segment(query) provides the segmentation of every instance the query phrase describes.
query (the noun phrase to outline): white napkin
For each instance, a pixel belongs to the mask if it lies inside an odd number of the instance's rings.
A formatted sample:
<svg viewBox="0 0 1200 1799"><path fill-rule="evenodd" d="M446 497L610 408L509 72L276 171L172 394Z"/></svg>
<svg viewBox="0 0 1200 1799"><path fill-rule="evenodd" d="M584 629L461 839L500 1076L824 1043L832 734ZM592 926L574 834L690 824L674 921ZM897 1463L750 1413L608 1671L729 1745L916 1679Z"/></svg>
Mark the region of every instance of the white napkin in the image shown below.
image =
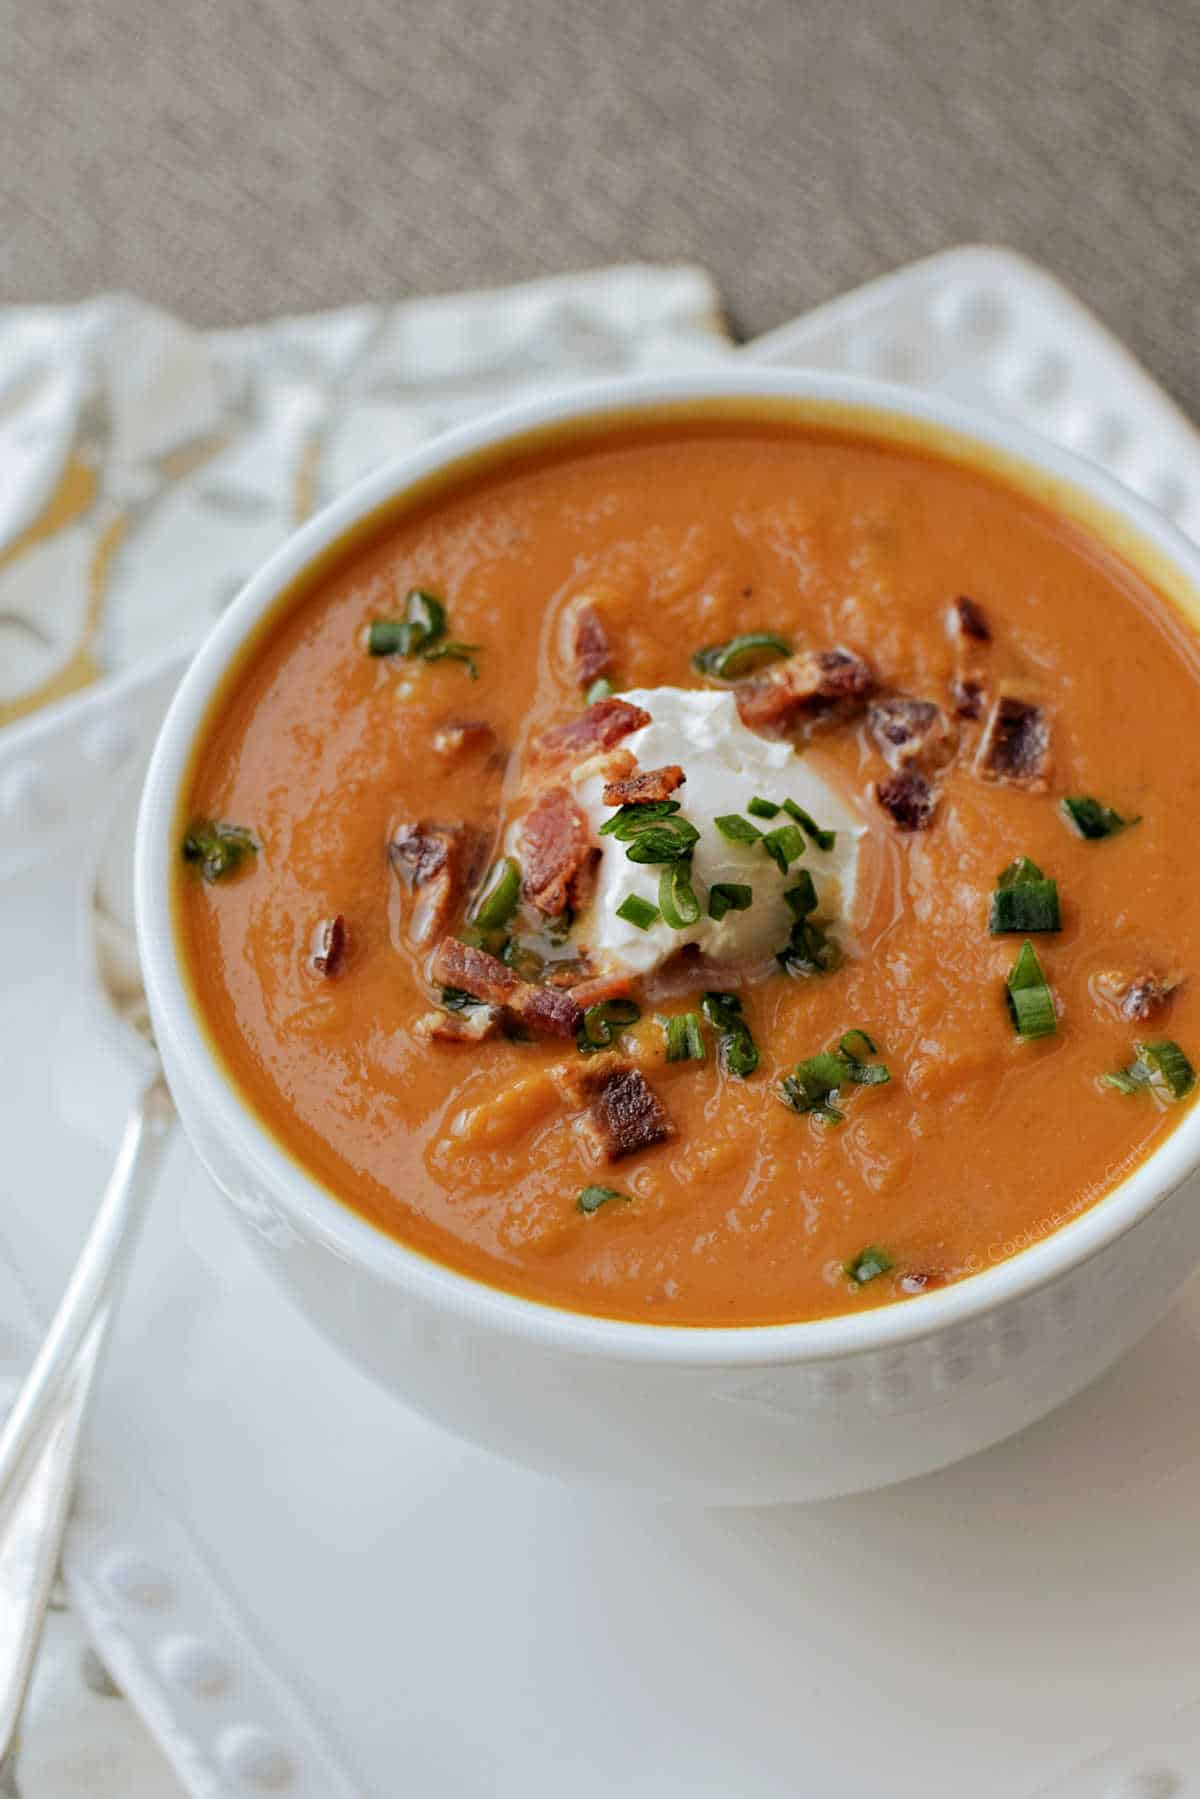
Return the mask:
<svg viewBox="0 0 1200 1799"><path fill-rule="evenodd" d="M374 467L454 423L507 402L591 377L652 368L702 366L730 351L714 286L703 270L634 265L559 277L499 290L348 308L233 330L202 332L129 296L106 296L74 306L0 308L0 723L153 653L196 640L262 560L304 516Z"/></svg>

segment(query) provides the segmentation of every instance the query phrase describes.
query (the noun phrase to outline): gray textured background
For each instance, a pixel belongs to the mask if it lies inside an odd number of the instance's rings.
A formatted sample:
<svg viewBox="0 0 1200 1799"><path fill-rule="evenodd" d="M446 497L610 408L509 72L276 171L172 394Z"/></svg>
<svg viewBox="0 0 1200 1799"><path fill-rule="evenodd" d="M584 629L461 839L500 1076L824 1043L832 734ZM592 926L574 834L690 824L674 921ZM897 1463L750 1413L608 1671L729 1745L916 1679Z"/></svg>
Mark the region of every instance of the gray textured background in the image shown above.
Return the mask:
<svg viewBox="0 0 1200 1799"><path fill-rule="evenodd" d="M1200 270L1200 5L1197 0L808 0L276 0L0 0L0 298L63 299L119 285L206 325L363 298L484 284L623 258L696 259L717 275L736 329L752 335L872 275L957 241L990 240L1017 246L1068 280L1194 412L1200 405L1194 350Z"/></svg>

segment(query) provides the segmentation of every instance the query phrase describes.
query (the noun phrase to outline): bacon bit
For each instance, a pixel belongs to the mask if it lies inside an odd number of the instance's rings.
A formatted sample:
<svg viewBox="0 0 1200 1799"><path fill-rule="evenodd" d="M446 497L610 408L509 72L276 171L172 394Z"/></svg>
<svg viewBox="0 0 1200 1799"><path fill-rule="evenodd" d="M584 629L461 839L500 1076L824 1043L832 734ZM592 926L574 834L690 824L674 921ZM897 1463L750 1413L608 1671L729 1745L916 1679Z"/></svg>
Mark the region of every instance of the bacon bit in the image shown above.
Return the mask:
<svg viewBox="0 0 1200 1799"><path fill-rule="evenodd" d="M584 1130L600 1154L611 1163L666 1140L675 1133L670 1118L639 1070L612 1054L596 1056L582 1065L556 1071L556 1079L568 1100L586 1107Z"/></svg>
<svg viewBox="0 0 1200 1799"><path fill-rule="evenodd" d="M575 978L570 985L571 996L582 1010L610 999L627 997L631 993L634 983L634 977L627 973L611 973L591 976L585 975Z"/></svg>
<svg viewBox="0 0 1200 1799"><path fill-rule="evenodd" d="M434 1010L417 1019L413 1026L414 1034L420 1041L451 1044L476 1044L493 1038L500 1034L502 1015L497 1007L481 1005L468 1010L454 1013L442 1010Z"/></svg>
<svg viewBox="0 0 1200 1799"><path fill-rule="evenodd" d="M539 987L520 980L513 971L487 952L452 938L445 938L434 954L431 969L432 978L441 985L460 989L492 1006L500 1007L542 1034L570 1038L582 1022L582 1011L571 995L560 990Z"/></svg>
<svg viewBox="0 0 1200 1799"><path fill-rule="evenodd" d="M872 737L890 768L897 770L911 767L930 773L945 766L953 757L957 746L957 730L939 707L930 701L899 693L885 694L869 708L868 724Z"/></svg>
<svg viewBox="0 0 1200 1799"><path fill-rule="evenodd" d="M658 769L637 773L628 778L607 782L603 792L604 804L611 807L661 801L666 800L687 779L680 765L667 765Z"/></svg>
<svg viewBox="0 0 1200 1799"><path fill-rule="evenodd" d="M638 771L636 759L630 750L619 747L590 756L570 770L571 783L578 788L591 778L601 778L607 784L630 777Z"/></svg>
<svg viewBox="0 0 1200 1799"><path fill-rule="evenodd" d="M840 647L826 650L801 652L736 688L737 707L743 723L752 728L765 726L782 727L799 718L844 719L860 711L876 687L875 675L864 659Z"/></svg>
<svg viewBox="0 0 1200 1799"><path fill-rule="evenodd" d="M874 792L877 802L890 815L898 830L908 832L929 828L936 810L937 798L930 783L923 774L913 770L902 770L875 784Z"/></svg>
<svg viewBox="0 0 1200 1799"><path fill-rule="evenodd" d="M343 966L348 946L348 933L344 915L339 913L330 918L320 921L314 933L310 954L310 965L315 973L324 977L331 978L337 975Z"/></svg>
<svg viewBox="0 0 1200 1799"><path fill-rule="evenodd" d="M611 748L627 735L651 722L650 715L641 708L617 697L612 697L595 702L578 717L542 733L530 746L529 757L533 765L559 764L578 761Z"/></svg>
<svg viewBox="0 0 1200 1799"><path fill-rule="evenodd" d="M447 825L423 822L401 824L393 832L387 849L392 866L408 887L420 895L410 922L410 935L415 945L423 945L446 928L450 915L468 885L481 844L479 835L461 824Z"/></svg>
<svg viewBox="0 0 1200 1799"><path fill-rule="evenodd" d="M611 647L605 626L589 597L582 594L568 604L563 614L562 637L566 656L574 679L582 685L587 685L612 667Z"/></svg>
<svg viewBox="0 0 1200 1799"><path fill-rule="evenodd" d="M1162 976L1148 972L1132 977L1113 971L1106 971L1094 977L1095 990L1116 1009L1125 1020L1136 1022L1144 1021L1162 1010L1174 992L1182 983L1182 976Z"/></svg>
<svg viewBox="0 0 1200 1799"><path fill-rule="evenodd" d="M448 762L456 762L493 745L495 740L495 733L492 726L485 721L471 720L447 720L435 731L432 741L434 752Z"/></svg>
<svg viewBox="0 0 1200 1799"><path fill-rule="evenodd" d="M546 916L558 916L569 908L578 911L586 897L585 884L600 854L591 841L588 820L566 787L556 786L543 791L521 823L521 855L524 896Z"/></svg>
<svg viewBox="0 0 1200 1799"><path fill-rule="evenodd" d="M955 646L955 671L949 687L958 716L980 719L986 710L989 681L989 658L986 647L992 642L992 630L983 609L973 600L961 595L948 610L946 622L948 634Z"/></svg>
<svg viewBox="0 0 1200 1799"><path fill-rule="evenodd" d="M1002 687L988 719L974 765L974 772L982 779L1018 786L1034 792L1046 791L1050 767L1049 726L1043 706L1024 698L1011 688Z"/></svg>

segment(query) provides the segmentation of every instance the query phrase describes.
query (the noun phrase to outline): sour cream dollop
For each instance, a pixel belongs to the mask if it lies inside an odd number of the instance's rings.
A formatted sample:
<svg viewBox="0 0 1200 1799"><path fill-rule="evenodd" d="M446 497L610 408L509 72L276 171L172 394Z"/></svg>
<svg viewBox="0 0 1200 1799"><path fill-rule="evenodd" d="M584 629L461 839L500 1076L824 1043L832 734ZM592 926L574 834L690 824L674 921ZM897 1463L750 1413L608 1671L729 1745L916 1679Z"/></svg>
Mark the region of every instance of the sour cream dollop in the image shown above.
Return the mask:
<svg viewBox="0 0 1200 1799"><path fill-rule="evenodd" d="M694 926L674 930L661 919L645 931L617 914L624 900L635 894L657 908L661 866L630 862L623 844L611 836L596 838L604 847L592 902L577 921L575 936L599 968L649 973L687 944L696 944L715 962L755 964L771 956L786 944L794 917L783 896L804 867L812 874L820 901L817 917L835 928L849 919L854 903L859 843L866 828L806 755L798 754L789 743L760 736L741 723L732 691L686 690L665 687L625 692L621 697L648 712L652 721L621 741L644 771L678 763L687 779L672 797L680 803L680 814L700 831L692 859L693 884L701 902L702 915ZM715 826L716 817L737 813L765 832L790 822L785 813L771 820L750 817L746 807L754 796L779 803L789 798L809 813L819 827L837 832L833 849L822 853L810 840L786 876L760 844L729 841ZM708 890L719 881L752 887L752 906L715 921L707 915ZM579 783L576 794L595 834L614 811L603 802L604 777L595 773Z"/></svg>

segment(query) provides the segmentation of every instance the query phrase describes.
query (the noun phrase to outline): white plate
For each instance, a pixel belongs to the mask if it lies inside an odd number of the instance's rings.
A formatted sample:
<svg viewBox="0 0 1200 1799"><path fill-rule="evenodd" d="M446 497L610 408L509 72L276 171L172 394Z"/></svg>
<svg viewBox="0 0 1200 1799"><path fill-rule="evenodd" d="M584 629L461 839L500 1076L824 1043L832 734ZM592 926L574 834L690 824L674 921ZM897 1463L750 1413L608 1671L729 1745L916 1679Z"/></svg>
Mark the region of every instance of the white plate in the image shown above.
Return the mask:
<svg viewBox="0 0 1200 1799"><path fill-rule="evenodd" d="M68 1582L109 1662L195 1794L380 1799L606 1799L615 1792L665 1799L861 1799L1054 1793L1057 1799L1161 1799L1200 1779L1200 1683L1194 1668L1200 1449L1193 1399L1200 1358L1200 1284L1113 1374L1039 1426L970 1463L894 1490L806 1508L707 1513L641 1507L561 1488L465 1447L404 1411L334 1356L266 1283L181 1138L173 1148L109 1364L68 1558ZM48 1312L98 1193L129 1084L83 1005L76 939L79 875L119 774L145 749L175 676L170 666L97 690L8 734L0 746L0 903L6 1066L0 1097L0 1358L17 1367L35 1318ZM749 355L888 374L1003 408L1103 460L1200 534L1200 441L1144 373L1056 283L1006 252L966 249L892 276L760 342Z"/></svg>

